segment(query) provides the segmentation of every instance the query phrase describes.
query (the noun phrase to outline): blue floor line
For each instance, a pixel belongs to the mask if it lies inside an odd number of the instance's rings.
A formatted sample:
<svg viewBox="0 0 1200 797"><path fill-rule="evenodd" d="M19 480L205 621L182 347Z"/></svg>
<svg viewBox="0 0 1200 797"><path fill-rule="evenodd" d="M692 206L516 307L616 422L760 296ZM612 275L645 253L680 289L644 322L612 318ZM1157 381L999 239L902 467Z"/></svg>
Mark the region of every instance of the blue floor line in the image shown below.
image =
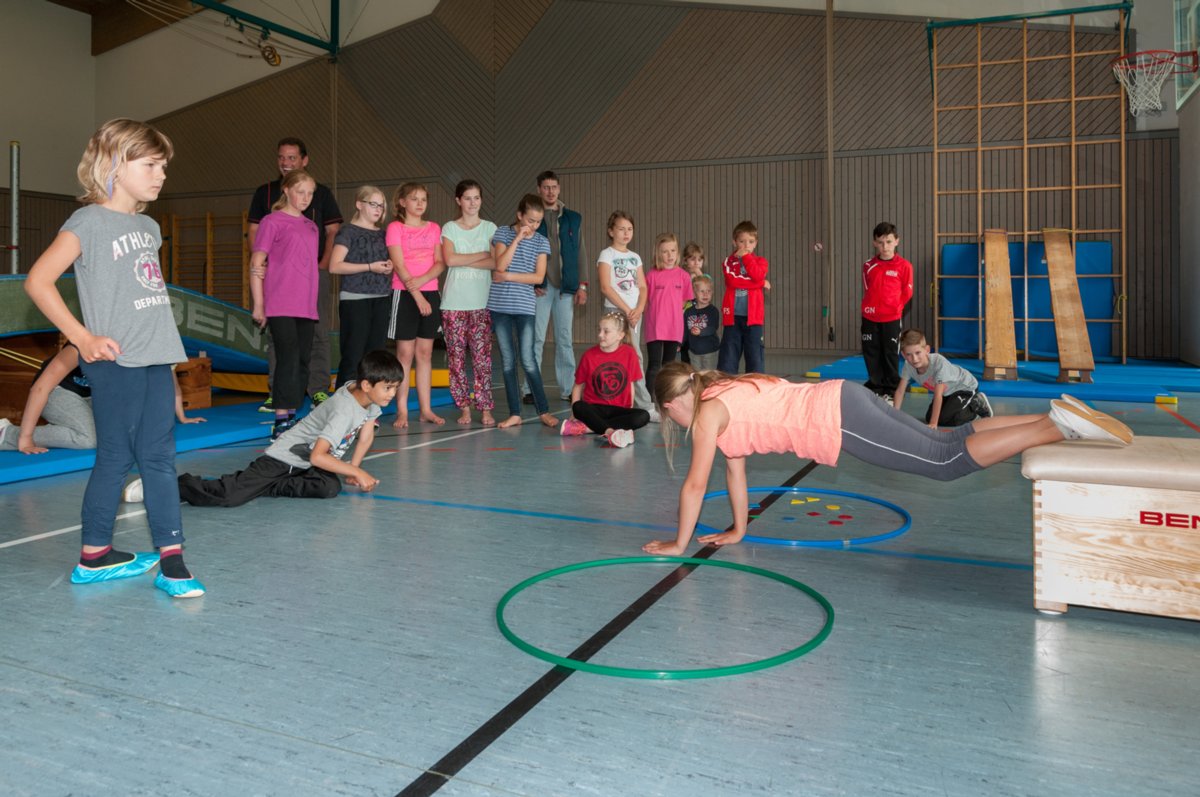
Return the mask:
<svg viewBox="0 0 1200 797"><path fill-rule="evenodd" d="M994 560L986 560L898 551L858 547L842 549L851 552L906 558L928 561L983 567L1031 571L1034 566L1027 564Z"/></svg>
<svg viewBox="0 0 1200 797"><path fill-rule="evenodd" d="M418 505L539 518L598 525L603 525L671 532L677 529L673 526L601 519L562 514L458 503L425 499L418 499L372 493L350 492L343 491L342 495L359 498L369 498ZM857 552L971 566L1024 570L1032 570L1032 566L1019 563L913 553L859 547L843 549Z"/></svg>

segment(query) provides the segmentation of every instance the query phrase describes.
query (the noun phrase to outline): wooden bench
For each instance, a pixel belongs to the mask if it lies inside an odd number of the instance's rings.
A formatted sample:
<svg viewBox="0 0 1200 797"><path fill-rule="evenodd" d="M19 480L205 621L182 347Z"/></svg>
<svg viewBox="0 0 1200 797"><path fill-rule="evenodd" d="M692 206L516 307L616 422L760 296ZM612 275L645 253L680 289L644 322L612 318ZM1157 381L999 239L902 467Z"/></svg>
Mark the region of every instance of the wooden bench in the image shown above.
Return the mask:
<svg viewBox="0 0 1200 797"><path fill-rule="evenodd" d="M1034 607L1046 613L1063 613L1069 604L1200 620L1200 439L1136 437L1131 445L1122 448L1088 441L1070 441L1032 448L1023 453L1022 474L1033 481Z"/></svg>

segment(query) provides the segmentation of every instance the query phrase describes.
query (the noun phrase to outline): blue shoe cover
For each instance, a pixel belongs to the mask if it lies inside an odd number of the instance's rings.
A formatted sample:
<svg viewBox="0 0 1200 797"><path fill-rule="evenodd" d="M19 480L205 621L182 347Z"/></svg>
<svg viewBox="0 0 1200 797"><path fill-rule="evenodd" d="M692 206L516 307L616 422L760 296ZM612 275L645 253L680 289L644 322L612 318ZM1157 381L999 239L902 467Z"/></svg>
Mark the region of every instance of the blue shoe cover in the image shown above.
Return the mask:
<svg viewBox="0 0 1200 797"><path fill-rule="evenodd" d="M155 552L141 552L135 554L133 560L122 564L101 568L92 569L76 565L71 576L71 582L75 584L95 583L138 576L144 574L158 564L160 556Z"/></svg>
<svg viewBox="0 0 1200 797"><path fill-rule="evenodd" d="M188 598L199 597L205 594L206 590L203 584L197 578L181 579L172 579L164 576L160 571L156 576L154 586L174 598Z"/></svg>

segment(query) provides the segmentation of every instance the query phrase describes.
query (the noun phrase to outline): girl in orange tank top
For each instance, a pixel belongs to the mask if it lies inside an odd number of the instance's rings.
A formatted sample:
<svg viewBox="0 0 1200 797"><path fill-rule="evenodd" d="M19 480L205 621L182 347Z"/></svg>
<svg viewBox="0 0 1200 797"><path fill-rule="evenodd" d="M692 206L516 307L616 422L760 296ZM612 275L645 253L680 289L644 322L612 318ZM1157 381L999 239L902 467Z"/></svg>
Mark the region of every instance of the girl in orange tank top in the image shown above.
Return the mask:
<svg viewBox="0 0 1200 797"><path fill-rule="evenodd" d="M696 372L689 363L670 363L661 369L653 387L670 458L681 427L693 442L688 473L680 493L677 537L673 540L654 540L642 547L649 554L683 555L697 523L717 449L725 455L727 487L733 518L731 530L698 538L700 543L721 545L739 542L746 533L749 509L745 461L750 454L789 453L834 467L841 451L874 465L942 480L955 479L1004 460L1031 447L1071 439L1092 439L1126 446L1134 434L1124 424L1068 396L1052 401L1049 414L986 417L949 430L936 430L881 401L862 385L838 380L821 383L794 383L758 373L736 377L716 371Z"/></svg>

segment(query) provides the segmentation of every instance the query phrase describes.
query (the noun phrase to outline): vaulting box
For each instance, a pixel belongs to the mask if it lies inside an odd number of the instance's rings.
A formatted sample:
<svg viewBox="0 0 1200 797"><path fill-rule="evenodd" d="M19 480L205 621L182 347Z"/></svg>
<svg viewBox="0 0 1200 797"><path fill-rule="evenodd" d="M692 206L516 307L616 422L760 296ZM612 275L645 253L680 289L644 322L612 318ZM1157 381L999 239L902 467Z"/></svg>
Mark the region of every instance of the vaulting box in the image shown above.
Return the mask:
<svg viewBox="0 0 1200 797"><path fill-rule="evenodd" d="M179 364L174 372L178 382L184 409L202 409L211 407L212 369L211 359L207 357L191 357L184 363Z"/></svg>
<svg viewBox="0 0 1200 797"><path fill-rule="evenodd" d="M1069 604L1200 620L1200 439L1137 437L1124 449L1092 442L1075 441L1036 447L1023 453L1022 474L1033 481L1034 605L1045 612L1065 612Z"/></svg>

